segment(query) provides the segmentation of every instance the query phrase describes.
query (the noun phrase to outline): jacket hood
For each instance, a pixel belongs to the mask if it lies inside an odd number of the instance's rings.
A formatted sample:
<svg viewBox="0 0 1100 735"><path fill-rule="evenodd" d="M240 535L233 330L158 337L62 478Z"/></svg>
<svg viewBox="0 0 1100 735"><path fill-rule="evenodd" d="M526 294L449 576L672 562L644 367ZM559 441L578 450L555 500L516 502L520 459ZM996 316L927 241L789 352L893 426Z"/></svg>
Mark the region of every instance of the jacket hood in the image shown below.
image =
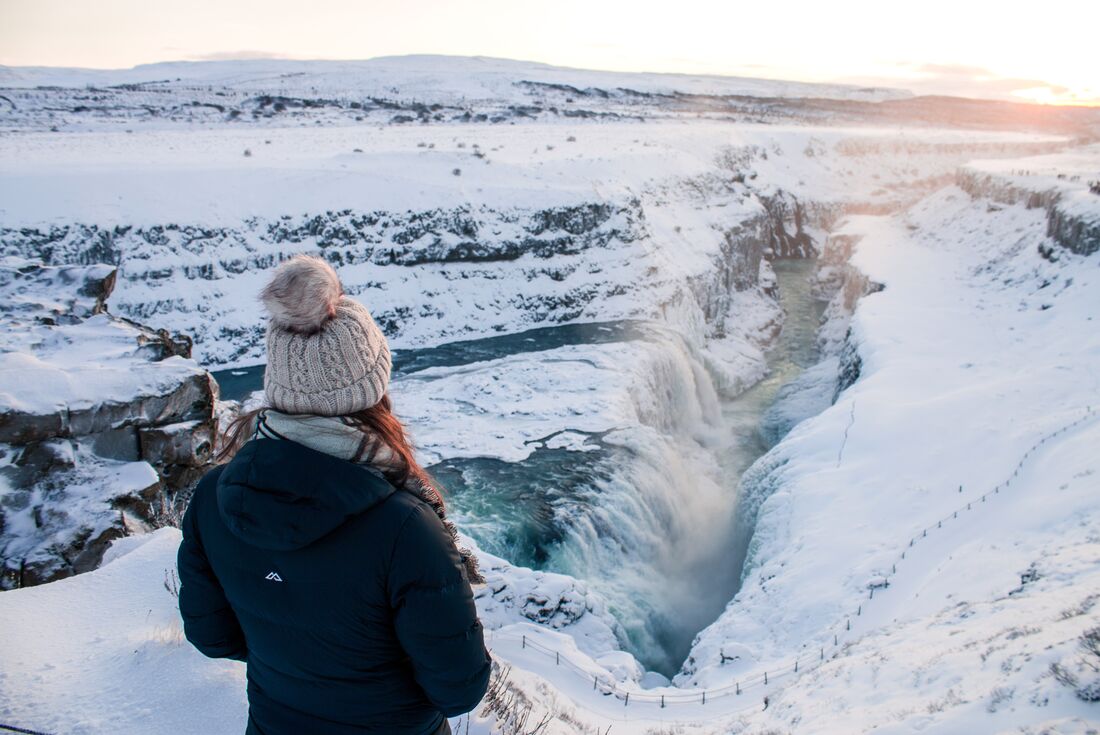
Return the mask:
<svg viewBox="0 0 1100 735"><path fill-rule="evenodd" d="M380 503L397 490L381 476L361 465L327 454L290 440L258 438L249 440L225 466L217 481L216 492L219 514L231 532L250 545L271 550L289 550L305 547L336 529L352 516L359 514Z"/></svg>

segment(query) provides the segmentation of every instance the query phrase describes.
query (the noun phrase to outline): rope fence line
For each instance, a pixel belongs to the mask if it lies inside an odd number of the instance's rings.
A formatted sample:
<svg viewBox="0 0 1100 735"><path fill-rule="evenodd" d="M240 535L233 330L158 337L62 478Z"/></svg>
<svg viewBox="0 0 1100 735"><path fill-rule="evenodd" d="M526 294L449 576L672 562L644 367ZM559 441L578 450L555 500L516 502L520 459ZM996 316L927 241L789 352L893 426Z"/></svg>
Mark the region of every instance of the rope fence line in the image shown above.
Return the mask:
<svg viewBox="0 0 1100 735"><path fill-rule="evenodd" d="M49 735L51 734L38 731L0 723L0 730L10 732L19 733L25 735Z"/></svg>
<svg viewBox="0 0 1100 735"><path fill-rule="evenodd" d="M810 670L826 660L826 646L830 649L829 658L834 658L839 651L841 636L851 630L852 617L861 617L864 604L860 602L855 612L847 614L841 631L834 629L832 643L798 655L794 660L736 680L733 684L707 689L684 689L682 693L653 694L643 691L633 691L621 688L616 680L593 674L572 661L560 651L540 644L523 634L518 636L523 649L531 649L554 659L555 665L562 666L592 681L593 690L623 701L623 707L640 702L659 704L662 708L675 704L704 704L729 695L739 696L747 690L769 685L773 681ZM928 531L942 528L945 521L957 519L960 513L966 513L1009 486L1018 475L1026 462L1042 445L1095 416L1098 409L1087 405L1081 417L1043 436L1024 452L1008 478L977 498L972 500L920 530L912 537L891 565L891 572L880 581L868 586L868 600L873 599L875 590L890 588L890 576L896 575L898 562L905 559L909 548L928 536ZM493 631L488 631L492 640L505 637ZM768 706L768 696L763 696L764 709ZM517 634L510 634L514 641ZM960 484L959 493L964 490Z"/></svg>

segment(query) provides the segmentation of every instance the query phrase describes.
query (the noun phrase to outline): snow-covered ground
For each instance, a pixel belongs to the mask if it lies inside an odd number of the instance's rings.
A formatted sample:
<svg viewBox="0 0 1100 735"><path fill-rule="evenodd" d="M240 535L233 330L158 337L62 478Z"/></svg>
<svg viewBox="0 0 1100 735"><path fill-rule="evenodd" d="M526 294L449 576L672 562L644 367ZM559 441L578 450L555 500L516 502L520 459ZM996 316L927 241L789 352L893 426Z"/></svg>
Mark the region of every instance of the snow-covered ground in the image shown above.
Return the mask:
<svg viewBox="0 0 1100 735"><path fill-rule="evenodd" d="M1054 135L953 129L735 124L663 111L661 120L581 122L555 119L496 126L469 123L354 125L321 115L317 127L275 117L252 128L216 118L199 124L143 119L128 133L113 119L48 132L39 118L14 115L0 142L0 255L118 265L112 311L195 336L196 362L212 370L262 361L262 316L254 296L272 264L294 252L326 252L347 286L377 314L398 351L552 325L637 318L648 325L646 337L525 349L396 376L394 394L427 462L483 460L520 464L544 447L585 456L614 448L633 458L571 517L575 553L589 539L588 580L519 567L481 550L491 581L477 599L496 655L533 709L559 715L545 733L614 732L998 732L1065 720L1055 732L1080 732L1098 713L1050 673L1054 662L1086 684L1090 672L1073 647L1100 611L1099 417L1100 347L1097 253L1085 254L1100 207L1087 182L1100 177L1100 146L1080 147ZM246 708L240 664L208 661L182 641L171 587L177 531L162 530L116 542L103 568L46 585L0 593L0 722L60 732L240 732ZM786 391L771 420L784 427L804 418L737 481L722 477L731 419L722 409L767 373L766 352L781 322L768 255L812 255L829 239L854 248L849 263L828 263L819 275L839 290L820 334L825 358ZM649 571L729 524L720 509L751 514L756 522L739 590L716 621L705 620L673 687L619 648L648 629L620 604L631 592L659 615L691 617L694 599ZM453 100L511 103L515 86L488 75ZM232 89L225 65L199 66L193 87ZM323 95L352 83L333 71L294 85ZM258 82L261 62L242 68L241 95L276 90ZM598 83L665 94L666 77ZM583 89L598 82L559 70L541 81ZM0 86L42 79L47 72L14 70ZM26 361L36 347L22 339L5 359ZM731 572L702 553L703 578ZM469 732L490 732L492 716L476 716ZM610 537L623 557L591 552ZM79 79L81 84L133 83L130 78ZM1039 438L1082 418L1026 455ZM489 523L466 514L467 531ZM433 93L447 84L423 77Z"/></svg>

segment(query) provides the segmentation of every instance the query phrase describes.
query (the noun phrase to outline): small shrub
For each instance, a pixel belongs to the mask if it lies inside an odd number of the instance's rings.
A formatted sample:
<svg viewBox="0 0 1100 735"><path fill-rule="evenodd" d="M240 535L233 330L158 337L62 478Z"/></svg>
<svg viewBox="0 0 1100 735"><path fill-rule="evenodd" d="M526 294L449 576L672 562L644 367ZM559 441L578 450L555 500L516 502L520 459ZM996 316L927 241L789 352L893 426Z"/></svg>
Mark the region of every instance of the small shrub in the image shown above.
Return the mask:
<svg viewBox="0 0 1100 735"><path fill-rule="evenodd" d="M250 157L253 155L252 154L251 150L246 148L243 153L244 157Z"/></svg>
<svg viewBox="0 0 1100 735"><path fill-rule="evenodd" d="M454 168L451 173L455 176L460 176L461 174L461 169L459 168Z"/></svg>
<svg viewBox="0 0 1100 735"><path fill-rule="evenodd" d="M194 490L180 490L170 494L163 487L159 492L153 507L150 520L153 528L171 527L179 528Z"/></svg>
<svg viewBox="0 0 1100 735"><path fill-rule="evenodd" d="M170 595L178 600L179 596L179 584L175 569L165 569L164 587Z"/></svg>
<svg viewBox="0 0 1100 735"><path fill-rule="evenodd" d="M1094 593L1087 596L1080 602L1072 606L1061 611L1059 617L1063 620L1072 618L1089 612L1100 598L1100 594Z"/></svg>
<svg viewBox="0 0 1100 735"><path fill-rule="evenodd" d="M1073 690L1078 698L1086 702L1100 702L1100 625L1083 632L1078 640L1077 655L1071 662L1070 667L1058 662L1052 663L1048 669L1057 682Z"/></svg>
<svg viewBox="0 0 1100 735"><path fill-rule="evenodd" d="M990 694L990 699L986 707L987 712L991 713L995 713L1002 705L1011 701L1014 694L1014 689L1010 687L995 687Z"/></svg>
<svg viewBox="0 0 1100 735"><path fill-rule="evenodd" d="M534 706L528 697L509 681L510 665L501 665L494 661L489 685L483 700L483 715L494 715L502 735L539 735L556 717L554 713L548 712L536 722L530 722Z"/></svg>
<svg viewBox="0 0 1100 735"><path fill-rule="evenodd" d="M1100 195L1100 180L1095 181L1089 181L1089 191L1093 194Z"/></svg>

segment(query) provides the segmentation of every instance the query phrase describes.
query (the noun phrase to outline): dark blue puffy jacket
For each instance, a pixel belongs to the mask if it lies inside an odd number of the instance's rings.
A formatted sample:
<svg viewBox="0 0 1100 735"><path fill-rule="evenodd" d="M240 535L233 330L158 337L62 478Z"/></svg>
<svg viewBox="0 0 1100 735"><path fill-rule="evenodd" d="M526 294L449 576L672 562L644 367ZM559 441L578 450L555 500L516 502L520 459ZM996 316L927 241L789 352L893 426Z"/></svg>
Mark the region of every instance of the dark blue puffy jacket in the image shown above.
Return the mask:
<svg viewBox="0 0 1100 735"><path fill-rule="evenodd" d="M367 468L288 440L258 438L248 441L231 461L208 472L198 485L183 520L178 562L180 582L179 604L187 639L207 656L247 661L249 733L272 735L424 734L434 732L445 718L475 709L487 688L491 663L461 557L436 512L412 493L400 491Z"/></svg>

